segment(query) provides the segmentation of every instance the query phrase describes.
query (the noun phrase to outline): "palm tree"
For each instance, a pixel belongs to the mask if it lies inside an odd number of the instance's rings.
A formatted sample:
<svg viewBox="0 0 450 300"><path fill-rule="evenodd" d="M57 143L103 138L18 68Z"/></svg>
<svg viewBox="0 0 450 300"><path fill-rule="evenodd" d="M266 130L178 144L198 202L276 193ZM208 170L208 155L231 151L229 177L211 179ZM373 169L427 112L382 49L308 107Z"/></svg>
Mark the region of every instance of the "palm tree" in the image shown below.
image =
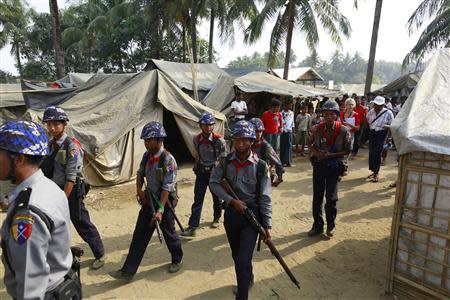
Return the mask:
<svg viewBox="0 0 450 300"><path fill-rule="evenodd" d="M22 77L21 49L26 31L29 15L25 7L26 3L21 0L4 0L0 2L0 24L3 28L0 32L0 48L4 47L9 43L11 43L11 54L15 56L19 73Z"/></svg>
<svg viewBox="0 0 450 300"><path fill-rule="evenodd" d="M55 51L56 62L57 74L58 78L61 78L65 76L64 57L63 52L61 48L61 31L59 13L58 7L57 0L49 0L50 12L52 19L53 39L53 43Z"/></svg>
<svg viewBox="0 0 450 300"><path fill-rule="evenodd" d="M370 49L369 58L366 77L365 88L364 92L365 94L370 93L373 76L376 49L378 34L380 20L382 4L382 0L377 0L376 2L374 20L372 34Z"/></svg>
<svg viewBox="0 0 450 300"><path fill-rule="evenodd" d="M182 62L186 62L187 44L187 35L189 31L190 19L190 10L191 4L190 0L176 0L172 1L166 1L164 9L164 28L169 31L175 34L175 36L179 36L182 41Z"/></svg>
<svg viewBox="0 0 450 300"><path fill-rule="evenodd" d="M420 62L423 58L425 54L444 45L446 47L450 47L450 0L423 0L422 2L410 17L407 24L409 33L411 34L417 31L422 26L425 19L434 17L430 24L425 28L416 44L405 57L403 63L404 68L414 61Z"/></svg>
<svg viewBox="0 0 450 300"><path fill-rule="evenodd" d="M191 19L190 27L191 45L192 49L193 61L195 63L197 63L197 36L196 27L197 19L198 3L199 5L198 0L191 0L191 10L190 21Z"/></svg>
<svg viewBox="0 0 450 300"><path fill-rule="evenodd" d="M342 46L341 34L348 38L350 36L351 28L349 21L339 10L338 0L288 0L274 0L270 1L265 1L265 5L260 12L251 22L245 31L245 41L248 43L254 43L261 35L263 27L267 21L271 19L278 14L271 36L268 66L272 66L282 44L285 43L286 47L286 53L283 78L287 80L289 68L289 61L291 50L292 37L295 29L306 34L306 43L311 52L318 46L319 38L317 23L320 23L329 34L333 42L338 46Z"/></svg>

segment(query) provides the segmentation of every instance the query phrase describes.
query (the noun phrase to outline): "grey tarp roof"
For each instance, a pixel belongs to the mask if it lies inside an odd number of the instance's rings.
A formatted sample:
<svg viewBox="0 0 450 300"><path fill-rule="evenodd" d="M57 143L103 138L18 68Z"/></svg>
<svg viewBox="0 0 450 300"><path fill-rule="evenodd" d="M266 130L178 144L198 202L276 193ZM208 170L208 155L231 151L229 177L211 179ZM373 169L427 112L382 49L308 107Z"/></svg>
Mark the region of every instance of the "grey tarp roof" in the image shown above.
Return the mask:
<svg viewBox="0 0 450 300"><path fill-rule="evenodd" d="M150 63L146 66L146 70L158 69L162 72L180 88L188 90L193 90L192 72L190 63L179 63L152 59ZM226 75L226 73L215 64L195 64L196 72L196 76L197 90L208 91L214 87L218 79L222 75Z"/></svg>
<svg viewBox="0 0 450 300"><path fill-rule="evenodd" d="M86 83L87 81L95 75L95 73L81 73L69 72L67 75L60 79L56 81L58 83L64 87L67 88L75 87L79 87Z"/></svg>
<svg viewBox="0 0 450 300"><path fill-rule="evenodd" d="M191 99L163 74L157 70L152 71L133 74L99 74L90 79L84 87L80 88L73 97L60 105L67 113L70 119L68 130L74 136L83 144L87 153L84 172L87 179L91 184L98 186L115 184L127 181L134 177L145 149L140 140L141 128L150 121L163 121L163 107L172 113L184 141L193 156L195 151L192 141L193 136L198 133L198 118L203 111L212 111L217 118L216 128L217 132L223 133L225 116ZM35 116L42 116L43 109L34 109L29 111ZM164 126L176 126L169 123L165 121Z"/></svg>
<svg viewBox="0 0 450 300"><path fill-rule="evenodd" d="M383 87L380 88L376 91L381 91L387 94L395 93L396 92L405 88L412 89L416 86L417 83L420 79L422 75L422 72L416 72L414 73L406 74L399 77L394 80Z"/></svg>
<svg viewBox="0 0 450 300"><path fill-rule="evenodd" d="M271 69L267 67L261 67L255 66L253 67L231 68L224 68L223 70L231 76L234 77L239 77L243 76L252 72L266 72L266 73L271 71Z"/></svg>
<svg viewBox="0 0 450 300"><path fill-rule="evenodd" d="M231 77L227 75L222 76L218 79L217 84L204 99L203 103L211 108L222 111L234 98L234 86L247 93L256 93L265 92L277 95L297 97L308 97L321 95L323 96L336 94L336 91L312 87L310 86L297 84L280 78L268 73L262 72L252 72L237 78Z"/></svg>
<svg viewBox="0 0 450 300"><path fill-rule="evenodd" d="M23 115L26 109L25 104L21 90L21 84L0 84L0 124L5 122L9 120L15 119Z"/></svg>
<svg viewBox="0 0 450 300"><path fill-rule="evenodd" d="M241 90L248 93L263 92L272 93L272 94L296 97L301 96L307 97L316 95L313 88L305 88L301 85L296 84L286 80L282 79L270 74L262 72L253 72L248 74L241 77L235 79L235 85Z"/></svg>
<svg viewBox="0 0 450 300"><path fill-rule="evenodd" d="M74 93L77 89L76 87L70 88L55 88L45 87L26 80L22 80L21 83L23 91L32 91L30 92L23 93L23 98L27 107L30 108L43 109L51 105L59 105L74 95Z"/></svg>
<svg viewBox="0 0 450 300"><path fill-rule="evenodd" d="M0 108L9 107L24 106L25 104L22 93L21 92L21 85L19 84L0 84Z"/></svg>
<svg viewBox="0 0 450 300"><path fill-rule="evenodd" d="M438 51L430 61L415 89L409 96L401 110L392 123L391 127L397 150L401 154L417 151L422 151L440 154L450 155L450 62L450 48L445 48Z"/></svg>

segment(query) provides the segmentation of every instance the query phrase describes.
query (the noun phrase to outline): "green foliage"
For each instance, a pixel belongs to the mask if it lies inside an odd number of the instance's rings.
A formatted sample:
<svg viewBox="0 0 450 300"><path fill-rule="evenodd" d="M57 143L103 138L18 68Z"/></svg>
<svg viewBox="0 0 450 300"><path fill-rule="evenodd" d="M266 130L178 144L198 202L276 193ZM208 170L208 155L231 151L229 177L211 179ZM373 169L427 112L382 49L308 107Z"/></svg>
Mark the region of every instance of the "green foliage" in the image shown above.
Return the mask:
<svg viewBox="0 0 450 300"><path fill-rule="evenodd" d="M315 51L311 55L302 60L297 67L312 67L324 78L325 82L332 79L336 84L345 83L361 84L365 82L367 65L367 60L363 59L359 53L357 52L352 55L348 53L344 55L340 51L335 51L328 60L322 60ZM376 61L373 82L377 84L390 82L401 75L401 64L394 62L386 62L387 61ZM249 56L244 56L238 57L227 65L228 68L261 67L267 67L269 53L261 54L257 52ZM278 54L278 63L275 67L283 67L284 53L282 52ZM291 59L292 64L295 60L295 54Z"/></svg>
<svg viewBox="0 0 450 300"><path fill-rule="evenodd" d="M0 83L15 83L17 80L17 78L13 75L7 71L5 71L0 69Z"/></svg>
<svg viewBox="0 0 450 300"><path fill-rule="evenodd" d="M264 53L263 55L257 52L256 52L249 56L245 55L245 56L238 57L227 65L228 68L234 68L255 67L268 67L269 56L269 52ZM274 68L279 68L283 67L285 56L285 52L279 52L275 58ZM291 52L290 62L292 63L296 61L296 56L292 50Z"/></svg>
<svg viewBox="0 0 450 300"><path fill-rule="evenodd" d="M432 20L424 30L416 44L405 57L403 63L403 67L405 68L410 64L414 62L421 63L426 54L436 49L443 47L450 47L450 0L424 0L412 14L407 24L410 35L420 29L426 19L433 18Z"/></svg>
<svg viewBox="0 0 450 300"><path fill-rule="evenodd" d="M325 82L333 79L336 84L343 83L361 84L365 82L368 61L361 57L360 53L357 52L352 55L348 53L344 55L339 51L335 51L328 60L322 60L314 53L299 63L298 67L304 67L308 66L312 67L324 78ZM401 64L396 62L387 62L382 60L375 62L373 81L374 84L388 83L401 75ZM310 62L317 61L316 67Z"/></svg>

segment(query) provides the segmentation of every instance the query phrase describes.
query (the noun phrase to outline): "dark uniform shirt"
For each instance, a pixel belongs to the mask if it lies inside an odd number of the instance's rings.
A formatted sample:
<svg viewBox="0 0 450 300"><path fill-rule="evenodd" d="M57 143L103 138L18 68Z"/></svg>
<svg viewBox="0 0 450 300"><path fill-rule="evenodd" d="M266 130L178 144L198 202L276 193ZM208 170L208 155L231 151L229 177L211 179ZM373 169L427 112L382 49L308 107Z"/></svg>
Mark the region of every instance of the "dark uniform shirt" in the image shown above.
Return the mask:
<svg viewBox="0 0 450 300"><path fill-rule="evenodd" d="M52 179L57 185L63 188L67 180L68 181L75 182L77 176L80 177L82 176L83 161L83 151L81 147L74 142L64 133L62 137L55 142L60 146L60 148L55 158L54 163L54 171ZM66 138L69 142L65 142ZM52 142L55 143L54 139Z"/></svg>
<svg viewBox="0 0 450 300"><path fill-rule="evenodd" d="M206 166L208 167L212 166L219 160L227 155L226 148L226 144L224 139L220 136L215 134L210 134L209 138L205 138L201 133L193 138L193 142L198 155L198 161L202 166Z"/></svg>
<svg viewBox="0 0 450 300"><path fill-rule="evenodd" d="M350 132L346 126L344 126L339 122L334 122L333 126L329 127L323 123L313 126L309 140L309 144L315 146L319 151L324 152L330 152L334 153L341 152L349 152L351 149L351 139ZM341 124L339 131L336 130L336 126L339 126L338 123ZM342 157L336 159L341 160L344 158Z"/></svg>
<svg viewBox="0 0 450 300"><path fill-rule="evenodd" d="M284 174L284 169L283 167L280 159L276 153L273 148L267 141L263 139L263 140L259 141L255 141L252 146L251 149L253 152L257 154L259 158L265 160L270 166L274 166L278 179L282 180L283 172Z"/></svg>
<svg viewBox="0 0 450 300"><path fill-rule="evenodd" d="M227 160L227 169L226 171L227 179L233 189L241 201L245 202L248 207L259 207L261 222L264 228L270 228L272 224L271 183L267 166L259 186L261 190L257 191L257 168L259 157L253 153L244 161L239 161L234 153L215 166L212 171L210 179L210 187L213 193L226 202L233 200L233 197L225 191L221 185L221 181L224 177L224 167L223 163ZM258 195L260 195L260 199L258 201Z"/></svg>
<svg viewBox="0 0 450 300"><path fill-rule="evenodd" d="M149 152L144 153L143 159L141 161L139 169L137 173L138 176L145 177L148 186L153 193L160 195L161 189L169 192L174 192L175 188L177 171L177 164L175 159L170 153L166 152L165 158L161 169L158 169L160 157L164 150L163 146L157 153L153 154Z"/></svg>

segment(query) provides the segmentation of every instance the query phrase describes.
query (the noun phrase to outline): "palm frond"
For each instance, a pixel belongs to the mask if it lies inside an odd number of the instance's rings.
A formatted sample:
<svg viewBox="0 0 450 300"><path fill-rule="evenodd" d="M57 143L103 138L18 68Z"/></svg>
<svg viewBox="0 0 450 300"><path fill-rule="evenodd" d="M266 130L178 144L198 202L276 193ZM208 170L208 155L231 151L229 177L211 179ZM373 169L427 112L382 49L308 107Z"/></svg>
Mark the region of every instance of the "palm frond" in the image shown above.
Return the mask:
<svg viewBox="0 0 450 300"><path fill-rule="evenodd" d="M251 20L251 22L244 32L244 41L249 44L255 43L259 38L264 28L264 24L275 16L281 7L285 6L285 0L268 0L263 8L260 13Z"/></svg>
<svg viewBox="0 0 450 300"><path fill-rule="evenodd" d="M408 31L410 35L420 28L425 20L432 17L437 14L443 5L450 6L450 0L423 0L422 2L413 13L409 19L408 18L407 25Z"/></svg>
<svg viewBox="0 0 450 300"><path fill-rule="evenodd" d="M419 64L425 55L433 50L438 48L449 44L450 40L450 7L448 7L440 13L426 28L422 33L418 40L416 44L411 50L405 57L403 61L403 68L407 67L410 64L415 61Z"/></svg>
<svg viewBox="0 0 450 300"><path fill-rule="evenodd" d="M274 67L277 63L277 55L280 51L280 47L285 43L288 29L289 17L289 10L286 8L283 13L281 11L279 14L276 21L271 34L270 45L268 60L268 67Z"/></svg>
<svg viewBox="0 0 450 300"><path fill-rule="evenodd" d="M319 37L317 25L313 9L309 2L310 1L301 1L296 18L297 29L302 32L306 35L306 43L310 51L314 50L319 42Z"/></svg>

